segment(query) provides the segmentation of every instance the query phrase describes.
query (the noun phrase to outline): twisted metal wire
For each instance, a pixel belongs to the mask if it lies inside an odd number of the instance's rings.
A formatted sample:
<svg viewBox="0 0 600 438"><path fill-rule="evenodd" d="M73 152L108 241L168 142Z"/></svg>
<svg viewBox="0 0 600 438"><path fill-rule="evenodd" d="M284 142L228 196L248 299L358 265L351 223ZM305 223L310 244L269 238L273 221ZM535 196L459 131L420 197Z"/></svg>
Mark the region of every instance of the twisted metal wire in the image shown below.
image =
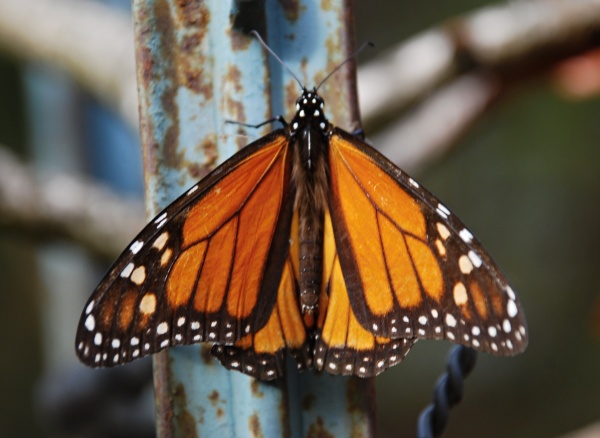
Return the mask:
<svg viewBox="0 0 600 438"><path fill-rule="evenodd" d="M434 392L433 403L429 405L424 409L419 417L417 425L417 436L420 438L432 438L441 436L447 426L449 415L449 410L463 399L463 388L464 378L468 376L475 366L477 353L471 349L460 345L453 348L450 353L447 364L447 371L438 380Z"/></svg>

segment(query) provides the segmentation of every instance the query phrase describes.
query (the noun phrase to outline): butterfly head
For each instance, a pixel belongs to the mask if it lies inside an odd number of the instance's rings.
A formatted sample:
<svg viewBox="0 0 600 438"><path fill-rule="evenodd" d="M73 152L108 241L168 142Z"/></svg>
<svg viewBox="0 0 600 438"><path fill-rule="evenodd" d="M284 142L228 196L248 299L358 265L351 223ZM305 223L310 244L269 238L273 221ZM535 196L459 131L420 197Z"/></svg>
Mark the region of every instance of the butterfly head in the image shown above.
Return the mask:
<svg viewBox="0 0 600 438"><path fill-rule="evenodd" d="M329 124L323 112L324 105L324 101L318 94L315 88L308 90L304 88L301 96L296 101L296 113L291 123L292 135L299 131L303 131L306 127L316 127L317 129L325 134L328 130Z"/></svg>

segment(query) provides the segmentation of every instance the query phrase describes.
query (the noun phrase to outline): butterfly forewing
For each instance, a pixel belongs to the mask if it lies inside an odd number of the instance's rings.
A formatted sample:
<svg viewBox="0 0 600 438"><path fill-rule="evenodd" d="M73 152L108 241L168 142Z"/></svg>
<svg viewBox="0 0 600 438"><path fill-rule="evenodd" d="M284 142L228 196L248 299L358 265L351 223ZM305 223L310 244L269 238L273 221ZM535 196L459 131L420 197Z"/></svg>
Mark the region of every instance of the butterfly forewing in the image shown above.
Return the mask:
<svg viewBox="0 0 600 438"><path fill-rule="evenodd" d="M519 301L501 273L481 245L456 217L432 195L373 149L353 136L336 128L331 135L329 152L331 180L330 206L336 243L352 309L361 325L372 333L388 338L443 338L494 354L515 354L524 350L527 342L526 325Z"/></svg>
<svg viewBox="0 0 600 438"><path fill-rule="evenodd" d="M293 204L293 191L289 185L291 165L287 140L280 130L246 148L188 191L155 218L136 238L110 269L87 303L77 331L76 348L81 361L92 366L110 366L129 361L174 345L205 341L232 344L250 332L254 333L267 324L277 297L277 289L269 286L279 283L286 255Z"/></svg>

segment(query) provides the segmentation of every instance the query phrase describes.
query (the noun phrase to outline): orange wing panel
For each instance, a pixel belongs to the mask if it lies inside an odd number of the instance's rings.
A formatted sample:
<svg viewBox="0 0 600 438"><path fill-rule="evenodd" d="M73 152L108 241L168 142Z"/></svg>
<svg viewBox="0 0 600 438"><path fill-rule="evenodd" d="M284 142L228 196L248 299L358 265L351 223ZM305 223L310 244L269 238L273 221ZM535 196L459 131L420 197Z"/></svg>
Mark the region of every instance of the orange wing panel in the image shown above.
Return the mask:
<svg viewBox="0 0 600 438"><path fill-rule="evenodd" d="M238 228L238 218L234 217L217 232L210 241L206 257L198 283L196 294L194 300L194 308L199 312L216 312L221 308L227 289L229 276L225 275L230 272L235 249L235 241Z"/></svg>
<svg viewBox="0 0 600 438"><path fill-rule="evenodd" d="M330 163L332 190L340 208L348 235L348 248L356 262L363 290L377 290L377 293L366 294L364 297L371 312L377 315L385 315L393 309L393 298L382 248L377 218L377 212L372 202L365 194L364 188L354 175L346 163L345 157L332 141Z"/></svg>
<svg viewBox="0 0 600 438"><path fill-rule="evenodd" d="M366 194L379 209L387 215L402 229L417 236L424 238L426 233L425 219L416 201L405 191L400 188L397 183L366 155L348 142L337 136L332 136L330 144L333 152L337 154L337 158L343 162L350 173L349 177L361 183L362 197Z"/></svg>
<svg viewBox="0 0 600 438"><path fill-rule="evenodd" d="M188 246L209 236L231 218L245 202L266 171L271 168L274 160L282 158L278 153L287 142L285 136L278 136L269 145L258 151L239 164L238 169L225 177L215 185L202 201L191 209L183 228L184 246Z"/></svg>

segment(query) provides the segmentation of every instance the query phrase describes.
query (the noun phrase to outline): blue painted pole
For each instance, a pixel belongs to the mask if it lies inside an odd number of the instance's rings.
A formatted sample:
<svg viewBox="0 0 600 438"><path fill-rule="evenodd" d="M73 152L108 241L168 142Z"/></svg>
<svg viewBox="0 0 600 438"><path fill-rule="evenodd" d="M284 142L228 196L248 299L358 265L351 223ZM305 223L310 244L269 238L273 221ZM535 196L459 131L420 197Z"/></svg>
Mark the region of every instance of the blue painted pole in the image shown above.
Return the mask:
<svg viewBox="0 0 600 438"><path fill-rule="evenodd" d="M226 0L207 0L203 2L180 2L173 0L135 0L133 4L136 45L137 70L148 217L152 216L232 154L270 129L252 130L241 136L239 126L225 124L226 119L257 124L279 113L289 117L300 88L281 66L273 62L253 38L232 29L231 24L238 10L235 2ZM260 382L240 373L228 371L209 356L207 346L175 347L155 357L155 387L159 436L208 436L231 437L254 436L304 436L325 432L335 436L371 436L373 431L372 406L372 381L334 377L309 372L301 375L291 367L287 377L273 384ZM352 48L352 25L349 6L343 1L318 2L310 1L282 3L270 0L264 6L264 14L256 18L256 28L265 28L268 42L308 87L315 85L338 64L343 61ZM351 130L356 127L357 116L353 70L344 68L321 89L328 104L328 115L334 123Z"/></svg>

